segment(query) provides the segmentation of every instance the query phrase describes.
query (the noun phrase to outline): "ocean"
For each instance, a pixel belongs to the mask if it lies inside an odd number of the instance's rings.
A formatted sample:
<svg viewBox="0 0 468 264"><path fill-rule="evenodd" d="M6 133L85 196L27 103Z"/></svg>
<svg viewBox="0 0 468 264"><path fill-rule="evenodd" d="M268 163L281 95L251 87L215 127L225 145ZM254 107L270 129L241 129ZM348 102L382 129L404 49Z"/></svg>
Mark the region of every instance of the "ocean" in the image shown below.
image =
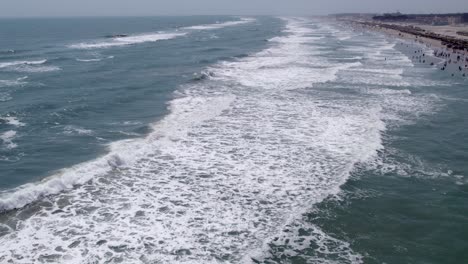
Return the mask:
<svg viewBox="0 0 468 264"><path fill-rule="evenodd" d="M459 263L468 262L468 118L468 79L439 70L440 62L425 46L391 38L376 32L366 32L323 18L277 17L189 16L183 17L60 18L0 19L0 263ZM422 50L434 66L414 60L414 50Z"/></svg>

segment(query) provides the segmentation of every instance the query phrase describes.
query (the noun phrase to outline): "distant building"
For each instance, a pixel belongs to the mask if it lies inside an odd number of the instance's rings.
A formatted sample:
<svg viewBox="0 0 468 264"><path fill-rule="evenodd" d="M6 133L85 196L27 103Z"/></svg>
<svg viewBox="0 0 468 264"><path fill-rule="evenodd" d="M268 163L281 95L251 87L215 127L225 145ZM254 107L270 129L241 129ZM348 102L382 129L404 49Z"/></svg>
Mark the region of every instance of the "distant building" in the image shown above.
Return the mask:
<svg viewBox="0 0 468 264"><path fill-rule="evenodd" d="M397 13L386 13L381 16L374 16L373 19L376 20L394 21L398 21L405 20L409 18L408 16L403 14L399 12L395 12Z"/></svg>
<svg viewBox="0 0 468 264"><path fill-rule="evenodd" d="M468 23L468 13L458 14L402 14L398 12L396 13L389 13L378 16L374 16L372 19L382 21L405 22L416 23L441 26L444 25L451 25L463 23Z"/></svg>

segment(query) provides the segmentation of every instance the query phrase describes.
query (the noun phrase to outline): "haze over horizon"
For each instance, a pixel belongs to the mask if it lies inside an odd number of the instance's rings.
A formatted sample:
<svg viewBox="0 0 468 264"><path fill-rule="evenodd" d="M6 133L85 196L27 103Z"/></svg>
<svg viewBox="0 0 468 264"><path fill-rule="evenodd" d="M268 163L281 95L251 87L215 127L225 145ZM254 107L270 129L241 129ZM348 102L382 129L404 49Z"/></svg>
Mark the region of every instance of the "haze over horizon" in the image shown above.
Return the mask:
<svg viewBox="0 0 468 264"><path fill-rule="evenodd" d="M449 0L445 1L425 0L406 1L396 0L390 2L382 0L358 0L354 1L336 0L318 0L314 1L306 0L276 1L260 0L249 1L245 0L239 0L235 2L223 0L201 0L197 1L181 0L166 1L158 0L136 0L131 2L120 0L102 0L98 2L90 0L74 1L48 0L39 1L31 0L12 0L3 2L0 11L0 17L59 17L82 16L136 16L169 15L296 15L324 15L334 13L346 13L351 12L374 13L393 12L398 11L406 13L439 13L468 12L466 0Z"/></svg>

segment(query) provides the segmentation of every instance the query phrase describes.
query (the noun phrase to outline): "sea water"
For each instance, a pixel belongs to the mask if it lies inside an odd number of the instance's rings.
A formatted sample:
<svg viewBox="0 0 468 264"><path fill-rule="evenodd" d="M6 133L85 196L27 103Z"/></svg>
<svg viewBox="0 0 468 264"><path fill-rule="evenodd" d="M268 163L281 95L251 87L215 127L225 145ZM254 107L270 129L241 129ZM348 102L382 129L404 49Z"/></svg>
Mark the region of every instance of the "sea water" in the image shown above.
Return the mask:
<svg viewBox="0 0 468 264"><path fill-rule="evenodd" d="M452 77L428 65L420 65L410 59L412 50L380 34L357 31L335 22L315 18L208 17L32 19L4 19L0 27L0 241L0 263L448 263L462 263L468 259L467 189L468 125L465 116L468 101L467 81L461 77Z"/></svg>

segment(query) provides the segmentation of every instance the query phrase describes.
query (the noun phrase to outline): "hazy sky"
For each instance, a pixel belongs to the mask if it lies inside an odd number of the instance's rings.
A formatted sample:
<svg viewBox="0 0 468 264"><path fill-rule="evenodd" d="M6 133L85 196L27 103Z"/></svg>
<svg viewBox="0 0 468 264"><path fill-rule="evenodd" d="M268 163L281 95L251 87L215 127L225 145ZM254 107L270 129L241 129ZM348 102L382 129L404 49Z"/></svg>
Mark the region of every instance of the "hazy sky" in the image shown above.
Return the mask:
<svg viewBox="0 0 468 264"><path fill-rule="evenodd" d="M60 16L98 16L102 15L109 16L132 15L189 15L214 14L252 15L256 14L293 15L324 14L342 12L393 12L398 10L402 12L424 13L437 12L468 12L468 0L462 0L282 0L159 0L0 0L0 17Z"/></svg>

